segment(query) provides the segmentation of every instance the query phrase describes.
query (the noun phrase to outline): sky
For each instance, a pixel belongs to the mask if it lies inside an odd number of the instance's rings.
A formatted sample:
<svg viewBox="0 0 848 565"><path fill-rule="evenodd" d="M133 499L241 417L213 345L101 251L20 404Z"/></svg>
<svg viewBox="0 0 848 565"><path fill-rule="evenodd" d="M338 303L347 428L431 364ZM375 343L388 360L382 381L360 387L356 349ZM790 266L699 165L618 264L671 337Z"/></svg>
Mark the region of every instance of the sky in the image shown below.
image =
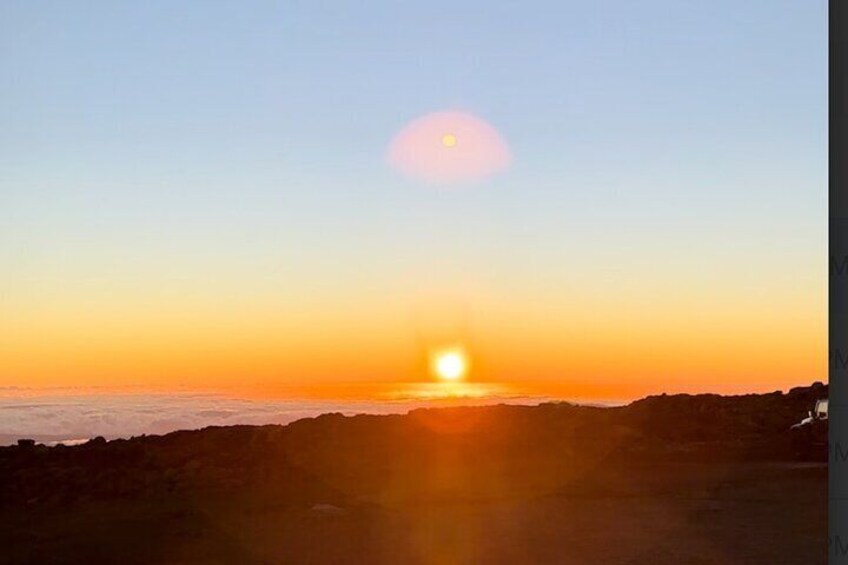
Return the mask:
<svg viewBox="0 0 848 565"><path fill-rule="evenodd" d="M354 386L432 381L427 358L435 348L461 346L469 361L468 383L502 383L549 396L624 398L659 392L765 392L826 379L826 3L822 1L470 2L151 2L0 2L0 384L5 390L101 387L277 390L323 388L344 395ZM442 184L407 174L390 159L390 145L416 120L441 112L469 115L491 127L510 154L491 175Z"/></svg>

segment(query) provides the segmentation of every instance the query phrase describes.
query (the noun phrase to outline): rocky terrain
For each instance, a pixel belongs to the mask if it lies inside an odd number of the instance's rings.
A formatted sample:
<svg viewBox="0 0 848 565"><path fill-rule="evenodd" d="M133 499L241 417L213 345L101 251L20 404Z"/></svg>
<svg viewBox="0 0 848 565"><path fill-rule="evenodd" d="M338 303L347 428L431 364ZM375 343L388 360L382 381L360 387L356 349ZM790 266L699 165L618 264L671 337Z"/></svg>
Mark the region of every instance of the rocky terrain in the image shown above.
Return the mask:
<svg viewBox="0 0 848 565"><path fill-rule="evenodd" d="M826 563L827 502L826 424L790 431L819 398L827 396L827 385L816 384L783 393L724 397L715 395L661 395L613 408L575 406L567 403L416 410L406 415L346 417L333 413L283 426L231 426L109 441L98 438L81 445L48 447L27 442L0 449L0 563L400 563L419 564L514 563L716 563Z"/></svg>

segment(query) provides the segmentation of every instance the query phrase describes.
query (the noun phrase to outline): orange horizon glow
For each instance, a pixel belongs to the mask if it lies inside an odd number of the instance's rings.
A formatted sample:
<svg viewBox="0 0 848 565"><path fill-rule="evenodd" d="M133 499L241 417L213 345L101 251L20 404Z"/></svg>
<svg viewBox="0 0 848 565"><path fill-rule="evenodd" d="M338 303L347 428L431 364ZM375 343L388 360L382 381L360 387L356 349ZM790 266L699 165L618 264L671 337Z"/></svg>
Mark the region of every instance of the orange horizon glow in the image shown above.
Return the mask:
<svg viewBox="0 0 848 565"><path fill-rule="evenodd" d="M428 353L435 345L421 338L402 303L366 300L350 311L328 304L325 310L302 311L257 299L256 308L242 302L238 310L135 301L135 308L114 306L37 316L22 314L0 328L0 386L46 387L139 385L163 388L250 390L259 395L311 389L324 398L390 393L401 383L435 383ZM664 392L766 392L826 380L825 309L795 307L783 312L749 304L745 307L708 308L620 309L589 301L546 301L538 306L494 295L486 302L482 293L474 300L476 315L459 337L473 345L474 373L468 384L491 383L522 393L527 391L563 398L632 398Z"/></svg>

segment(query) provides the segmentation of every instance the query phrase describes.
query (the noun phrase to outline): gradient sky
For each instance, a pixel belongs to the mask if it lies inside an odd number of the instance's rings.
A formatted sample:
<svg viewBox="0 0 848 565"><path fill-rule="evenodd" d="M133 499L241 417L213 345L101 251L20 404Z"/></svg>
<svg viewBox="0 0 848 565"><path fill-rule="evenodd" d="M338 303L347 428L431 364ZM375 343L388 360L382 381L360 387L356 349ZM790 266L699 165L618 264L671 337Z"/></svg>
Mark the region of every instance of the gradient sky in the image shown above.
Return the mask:
<svg viewBox="0 0 848 565"><path fill-rule="evenodd" d="M826 2L793 1L487 2L74 2L5 1L0 9L0 386L220 386L415 381L429 379L422 361L429 347L460 341L472 357L472 380L538 385L566 396L624 396L676 390L750 391L783 388L826 378ZM472 112L497 128L513 152L509 170L471 186L436 187L405 178L386 165L389 141L411 120L442 109Z"/></svg>

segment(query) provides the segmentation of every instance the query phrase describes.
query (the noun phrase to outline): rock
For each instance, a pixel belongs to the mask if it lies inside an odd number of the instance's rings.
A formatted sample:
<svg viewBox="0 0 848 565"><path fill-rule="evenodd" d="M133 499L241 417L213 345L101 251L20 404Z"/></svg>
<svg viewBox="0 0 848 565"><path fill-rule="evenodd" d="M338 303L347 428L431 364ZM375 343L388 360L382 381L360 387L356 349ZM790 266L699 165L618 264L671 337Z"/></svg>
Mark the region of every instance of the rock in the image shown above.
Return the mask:
<svg viewBox="0 0 848 565"><path fill-rule="evenodd" d="M324 516L339 516L347 514L346 510L340 507L330 504L320 503L312 506L311 511L314 514Z"/></svg>

